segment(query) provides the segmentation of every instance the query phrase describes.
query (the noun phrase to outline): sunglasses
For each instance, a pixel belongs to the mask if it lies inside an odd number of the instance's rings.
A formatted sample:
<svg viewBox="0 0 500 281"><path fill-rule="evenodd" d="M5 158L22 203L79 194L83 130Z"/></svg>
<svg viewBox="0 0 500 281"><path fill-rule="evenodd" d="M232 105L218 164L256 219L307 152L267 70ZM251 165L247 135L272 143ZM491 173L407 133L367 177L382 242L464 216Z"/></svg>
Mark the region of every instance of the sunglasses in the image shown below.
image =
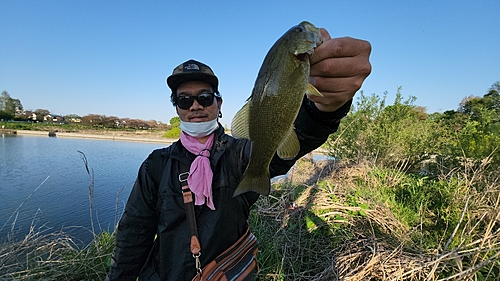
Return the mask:
<svg viewBox="0 0 500 281"><path fill-rule="evenodd" d="M186 110L190 108L193 104L195 99L201 106L206 107L211 106L213 103L214 97L214 93L202 93L202 94L194 96L188 96L190 95L183 96L179 96L175 98L175 102L177 106L181 109Z"/></svg>

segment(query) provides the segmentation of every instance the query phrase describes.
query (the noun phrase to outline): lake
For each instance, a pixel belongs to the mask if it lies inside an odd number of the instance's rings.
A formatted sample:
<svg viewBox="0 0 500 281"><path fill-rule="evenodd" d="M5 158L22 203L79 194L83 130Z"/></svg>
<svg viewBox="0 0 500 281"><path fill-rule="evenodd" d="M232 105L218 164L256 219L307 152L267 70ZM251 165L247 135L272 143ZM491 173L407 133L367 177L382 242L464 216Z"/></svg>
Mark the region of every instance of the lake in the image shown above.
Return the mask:
<svg viewBox="0 0 500 281"><path fill-rule="evenodd" d="M146 143L104 140L65 138L17 135L0 135L0 242L23 238L33 226L35 232L43 233L63 230L82 243L89 243L92 238L90 218L89 187L91 183L91 176L87 173L82 154L77 151L83 152L88 162L88 166L94 178L94 189L92 203L92 213L95 229L97 233L103 230L112 230L122 212L141 164L152 150L169 145L160 143Z"/></svg>
<svg viewBox="0 0 500 281"><path fill-rule="evenodd" d="M20 135L0 135L0 243L10 240L22 239L33 228L35 232L44 233L63 230L83 245L91 241L93 236L90 214L89 187L93 178L87 173L83 156L79 151L83 152L88 162L88 166L94 178L94 186L92 202L92 215L96 234L106 230L113 230L122 212L141 164L154 149L169 145L161 143L146 143L106 140ZM328 159L325 155L315 154L314 160Z"/></svg>

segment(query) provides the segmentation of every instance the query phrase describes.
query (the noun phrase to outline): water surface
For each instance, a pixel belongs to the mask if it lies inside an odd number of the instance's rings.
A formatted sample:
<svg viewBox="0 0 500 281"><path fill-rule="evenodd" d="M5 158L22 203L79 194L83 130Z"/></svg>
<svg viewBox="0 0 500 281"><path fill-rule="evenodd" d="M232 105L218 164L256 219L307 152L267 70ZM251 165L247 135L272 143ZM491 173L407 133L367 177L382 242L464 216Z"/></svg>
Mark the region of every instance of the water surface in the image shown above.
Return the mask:
<svg viewBox="0 0 500 281"><path fill-rule="evenodd" d="M92 181L85 167L82 154L77 151L83 151L88 161L88 166L94 178L94 188L92 206L95 231L112 229L126 202L140 165L152 150L166 145L160 144L99 140L17 135L19 136L0 135L0 243L8 238L22 238L33 227L38 232L64 230L80 240L87 242L92 238L90 220L89 187Z"/></svg>

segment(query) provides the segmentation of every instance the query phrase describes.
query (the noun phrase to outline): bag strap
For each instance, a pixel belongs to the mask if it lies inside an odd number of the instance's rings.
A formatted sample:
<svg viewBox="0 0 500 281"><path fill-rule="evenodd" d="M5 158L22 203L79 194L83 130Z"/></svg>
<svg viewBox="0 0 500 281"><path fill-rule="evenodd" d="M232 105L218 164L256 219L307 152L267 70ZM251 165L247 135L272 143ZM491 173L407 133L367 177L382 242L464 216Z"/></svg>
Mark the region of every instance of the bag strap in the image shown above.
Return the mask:
<svg viewBox="0 0 500 281"><path fill-rule="evenodd" d="M187 218L191 240L190 241L190 249L194 259L198 275L201 276L202 269L199 257L201 256L201 247L198 236L195 213L192 193L188 186L187 179L189 175L189 167L182 167L184 166L181 161L181 168L188 171L179 175L179 180L181 183L183 196L183 200L185 204ZM163 172L171 152L175 148L176 141L163 150L156 150L151 155L153 165L150 165L149 170L150 176L159 184L162 178Z"/></svg>
<svg viewBox="0 0 500 281"><path fill-rule="evenodd" d="M164 169L169 158L172 150L175 148L177 142L173 142L171 145L163 149L159 149L152 152L150 156L152 165L149 165L148 170L149 168L149 174L158 185L160 184Z"/></svg>
<svg viewBox="0 0 500 281"><path fill-rule="evenodd" d="M189 175L189 172L184 172L179 175L179 180L182 186L183 200L185 205L187 221L188 223L190 235L190 250L195 260L195 266L197 271L197 275L201 276L202 272L202 268L200 260L201 252L201 245L199 241L195 213L193 199L193 195L191 191L187 182L187 179Z"/></svg>

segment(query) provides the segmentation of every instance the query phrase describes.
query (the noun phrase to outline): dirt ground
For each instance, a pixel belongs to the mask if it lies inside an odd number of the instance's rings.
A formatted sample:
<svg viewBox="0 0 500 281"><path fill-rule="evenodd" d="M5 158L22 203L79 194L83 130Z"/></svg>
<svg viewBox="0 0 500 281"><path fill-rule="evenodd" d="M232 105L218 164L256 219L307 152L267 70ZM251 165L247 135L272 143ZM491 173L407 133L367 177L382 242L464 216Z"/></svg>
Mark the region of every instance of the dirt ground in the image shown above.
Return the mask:
<svg viewBox="0 0 500 281"><path fill-rule="evenodd" d="M168 139L163 137L164 132L160 131L115 131L93 130L83 130L85 131L73 132L51 132L55 133L55 137L84 138L93 139L105 139L119 141L128 141L164 143L169 144L177 140L175 139ZM17 130L17 135L28 135L49 136L50 131L37 131L21 130Z"/></svg>

